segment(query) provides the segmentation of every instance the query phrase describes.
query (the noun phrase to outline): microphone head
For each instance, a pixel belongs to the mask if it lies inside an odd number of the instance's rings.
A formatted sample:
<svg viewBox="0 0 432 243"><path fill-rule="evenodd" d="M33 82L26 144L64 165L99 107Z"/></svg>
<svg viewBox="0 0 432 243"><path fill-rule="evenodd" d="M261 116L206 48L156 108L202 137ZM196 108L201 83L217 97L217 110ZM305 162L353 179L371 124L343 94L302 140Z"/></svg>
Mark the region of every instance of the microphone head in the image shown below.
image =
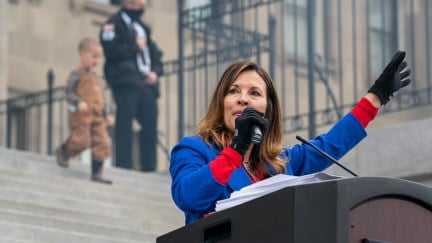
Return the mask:
<svg viewBox="0 0 432 243"><path fill-rule="evenodd" d="M251 128L253 129L251 139L252 143L256 144L257 145L261 143L262 139L262 134L261 129L257 126L255 125Z"/></svg>

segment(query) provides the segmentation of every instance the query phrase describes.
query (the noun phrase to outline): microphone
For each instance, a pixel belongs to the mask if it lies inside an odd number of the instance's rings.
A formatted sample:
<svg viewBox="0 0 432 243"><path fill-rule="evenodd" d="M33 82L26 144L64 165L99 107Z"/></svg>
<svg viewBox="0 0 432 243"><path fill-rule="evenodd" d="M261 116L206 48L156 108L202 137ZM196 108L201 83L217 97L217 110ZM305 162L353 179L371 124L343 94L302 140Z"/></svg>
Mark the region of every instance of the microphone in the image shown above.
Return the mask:
<svg viewBox="0 0 432 243"><path fill-rule="evenodd" d="M262 140L262 135L263 137L261 129L258 126L254 125L252 127L252 134L251 139L252 143L256 145L260 144Z"/></svg>
<svg viewBox="0 0 432 243"><path fill-rule="evenodd" d="M306 144L310 146L320 153L322 155L333 162L335 164L342 168L346 171L350 173L352 175L356 177L359 176L341 164L335 159L331 156L327 154L327 153L323 151L315 145L311 143L302 137L298 135L296 135L296 139L297 139Z"/></svg>

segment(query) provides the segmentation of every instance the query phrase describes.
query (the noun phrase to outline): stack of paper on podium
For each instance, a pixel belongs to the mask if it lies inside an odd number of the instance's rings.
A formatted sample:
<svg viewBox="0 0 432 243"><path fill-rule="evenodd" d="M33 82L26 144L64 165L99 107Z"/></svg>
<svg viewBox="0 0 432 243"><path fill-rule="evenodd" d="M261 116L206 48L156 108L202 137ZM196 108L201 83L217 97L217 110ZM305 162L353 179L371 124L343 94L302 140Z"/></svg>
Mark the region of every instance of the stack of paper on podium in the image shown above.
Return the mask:
<svg viewBox="0 0 432 243"><path fill-rule="evenodd" d="M281 189L286 187L303 184L307 184L324 181L331 180L339 179L342 177L335 176L319 172L321 173L317 173L300 176L292 176L283 174L279 174L275 176L266 179L245 187L238 191L234 191L230 196L230 198L222 200L217 201L215 211L220 211L243 203L262 196Z"/></svg>

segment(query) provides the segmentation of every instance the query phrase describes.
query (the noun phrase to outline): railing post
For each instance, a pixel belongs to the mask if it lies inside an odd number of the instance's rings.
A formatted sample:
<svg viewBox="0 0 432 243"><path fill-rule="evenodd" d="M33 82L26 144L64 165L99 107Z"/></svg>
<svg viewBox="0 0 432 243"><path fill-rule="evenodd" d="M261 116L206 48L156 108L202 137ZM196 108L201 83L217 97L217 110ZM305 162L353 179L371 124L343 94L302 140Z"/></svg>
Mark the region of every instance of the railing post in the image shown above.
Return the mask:
<svg viewBox="0 0 432 243"><path fill-rule="evenodd" d="M184 11L183 13L184 0L178 0L178 44L179 42L178 49L178 87L178 141L184 136L184 33L183 29Z"/></svg>
<svg viewBox="0 0 432 243"><path fill-rule="evenodd" d="M7 102L7 144L6 142L7 148L11 148L12 130L12 99L8 99Z"/></svg>
<svg viewBox="0 0 432 243"><path fill-rule="evenodd" d="M47 152L50 156L52 153L52 119L53 121L52 112L53 94L54 74L52 70L53 69L50 69L47 74L48 88L47 93L48 97L47 110Z"/></svg>
<svg viewBox="0 0 432 243"><path fill-rule="evenodd" d="M316 133L315 109L315 78L314 80L315 60L314 35L315 27L314 29L315 0L308 0L307 5L308 12L307 14L308 18L307 25L307 30L308 36L307 40L308 54L308 69L309 91L309 138L311 139L315 137Z"/></svg>
<svg viewBox="0 0 432 243"><path fill-rule="evenodd" d="M269 73L273 80L275 79L275 64L276 56L275 52L276 42L276 18L271 14L270 14L268 19L269 37Z"/></svg>

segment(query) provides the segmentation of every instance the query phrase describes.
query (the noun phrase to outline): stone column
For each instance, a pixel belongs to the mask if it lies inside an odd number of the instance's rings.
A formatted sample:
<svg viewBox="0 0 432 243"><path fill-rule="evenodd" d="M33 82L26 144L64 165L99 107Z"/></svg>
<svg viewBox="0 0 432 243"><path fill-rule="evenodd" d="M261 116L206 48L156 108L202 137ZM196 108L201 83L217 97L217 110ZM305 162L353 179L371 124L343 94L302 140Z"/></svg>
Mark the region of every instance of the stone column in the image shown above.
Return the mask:
<svg viewBox="0 0 432 243"><path fill-rule="evenodd" d="M0 100L3 100L7 98L8 82L8 52L9 54L8 47L8 11L9 5L8 1L1 0L0 3Z"/></svg>

